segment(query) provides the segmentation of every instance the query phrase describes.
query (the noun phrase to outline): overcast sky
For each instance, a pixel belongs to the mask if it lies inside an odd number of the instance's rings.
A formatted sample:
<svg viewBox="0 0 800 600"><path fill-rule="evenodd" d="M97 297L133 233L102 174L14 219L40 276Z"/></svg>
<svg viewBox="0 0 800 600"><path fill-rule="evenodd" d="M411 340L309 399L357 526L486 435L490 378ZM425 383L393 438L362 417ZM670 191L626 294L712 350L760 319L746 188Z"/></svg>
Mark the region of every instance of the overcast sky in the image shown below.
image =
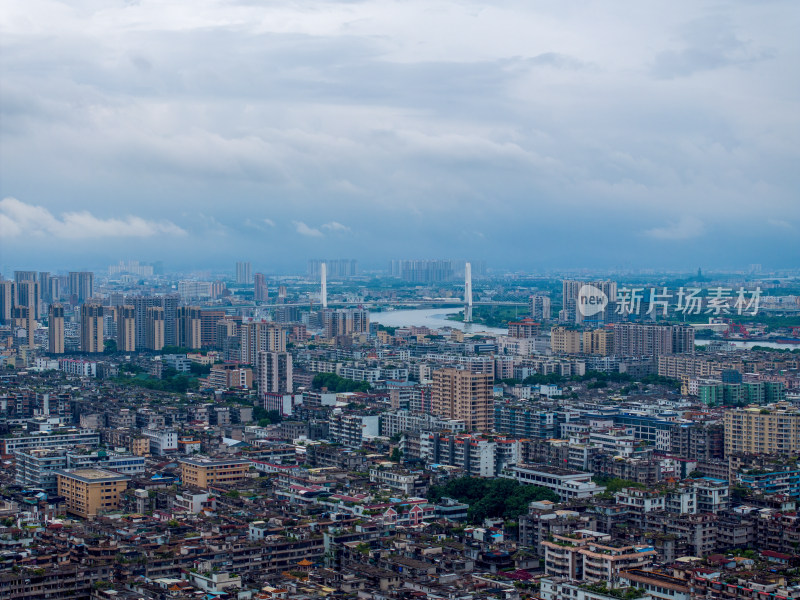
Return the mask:
<svg viewBox="0 0 800 600"><path fill-rule="evenodd" d="M307 257L353 257L366 266L381 266L392 257L486 259L488 266L527 269L603 267L800 267L800 5L797 1L543 2L344 1L128 0L5 0L1 5L0 265L5 269L99 268L122 259L163 260L168 268L225 267L242 258L268 273L304 268Z"/></svg>

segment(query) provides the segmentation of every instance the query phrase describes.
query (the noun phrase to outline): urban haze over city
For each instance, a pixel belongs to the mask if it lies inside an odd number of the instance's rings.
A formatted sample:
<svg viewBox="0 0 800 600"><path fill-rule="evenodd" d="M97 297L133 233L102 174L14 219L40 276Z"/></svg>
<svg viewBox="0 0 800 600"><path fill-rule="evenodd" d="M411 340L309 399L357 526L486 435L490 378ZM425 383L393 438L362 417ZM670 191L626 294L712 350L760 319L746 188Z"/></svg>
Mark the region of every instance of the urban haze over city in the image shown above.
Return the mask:
<svg viewBox="0 0 800 600"><path fill-rule="evenodd" d="M11 0L0 6L0 600L800 600L800 78L800 8L794 2L476 2L345 0L324 2Z"/></svg>

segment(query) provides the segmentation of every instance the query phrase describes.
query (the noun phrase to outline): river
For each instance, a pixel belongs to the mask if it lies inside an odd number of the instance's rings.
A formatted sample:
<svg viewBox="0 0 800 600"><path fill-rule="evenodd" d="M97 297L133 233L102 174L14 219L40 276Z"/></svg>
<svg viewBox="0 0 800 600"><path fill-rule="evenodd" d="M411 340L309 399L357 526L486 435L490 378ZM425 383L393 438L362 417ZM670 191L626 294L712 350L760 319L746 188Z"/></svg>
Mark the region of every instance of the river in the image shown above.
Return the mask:
<svg viewBox="0 0 800 600"><path fill-rule="evenodd" d="M722 342L731 344L738 349L750 349L755 346L764 347L772 349L787 349L789 350L800 349L800 345L765 341L747 341L731 340ZM713 340L703 339L695 341L695 346L706 346Z"/></svg>
<svg viewBox="0 0 800 600"><path fill-rule="evenodd" d="M490 327L479 324L468 324L458 321L447 320L447 316L459 313L458 309L446 308L436 309L417 309L370 312L370 322L376 322L389 327L407 327L411 326L428 327L432 329L438 329L444 327L449 327L459 329L467 333L478 333L483 332L495 335L500 334L507 334L507 329Z"/></svg>
<svg viewBox="0 0 800 600"><path fill-rule="evenodd" d="M507 334L507 329L490 327L479 324L468 324L458 321L448 320L446 316L459 313L458 309L446 308L439 308L435 309L413 309L375 312L370 312L370 321L391 327L397 327L424 326L433 329L448 327L459 329L468 333L477 333L484 332L492 334ZM731 341L736 348L743 349L748 349L754 346L761 346L776 349L795 349L800 348L797 344L786 344L773 342L745 341ZM697 340L695 346L706 346L710 340Z"/></svg>

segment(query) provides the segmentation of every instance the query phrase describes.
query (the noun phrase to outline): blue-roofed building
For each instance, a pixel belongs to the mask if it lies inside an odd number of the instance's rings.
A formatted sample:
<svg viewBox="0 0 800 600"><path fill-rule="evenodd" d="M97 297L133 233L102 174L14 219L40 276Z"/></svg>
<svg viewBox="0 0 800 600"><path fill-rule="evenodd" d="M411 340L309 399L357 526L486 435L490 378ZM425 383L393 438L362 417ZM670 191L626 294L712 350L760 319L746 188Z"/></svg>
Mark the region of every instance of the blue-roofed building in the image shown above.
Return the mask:
<svg viewBox="0 0 800 600"><path fill-rule="evenodd" d="M766 471L760 470L752 470L739 475L739 480L742 485L762 494L782 494L800 498L800 469L796 468L787 468L783 470Z"/></svg>

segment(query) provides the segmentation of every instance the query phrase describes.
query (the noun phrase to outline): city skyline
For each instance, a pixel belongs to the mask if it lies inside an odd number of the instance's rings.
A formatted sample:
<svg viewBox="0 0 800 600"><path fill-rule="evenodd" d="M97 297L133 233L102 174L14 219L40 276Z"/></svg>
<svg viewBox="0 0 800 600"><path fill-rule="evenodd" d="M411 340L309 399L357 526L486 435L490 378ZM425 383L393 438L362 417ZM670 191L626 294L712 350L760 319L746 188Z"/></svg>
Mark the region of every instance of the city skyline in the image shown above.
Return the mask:
<svg viewBox="0 0 800 600"><path fill-rule="evenodd" d="M480 261L482 268L478 279L488 281L507 278L559 279L572 278L585 282L597 277L621 277L631 281L672 280L678 281L711 278L721 280L732 278L756 281L770 277L797 277L800 267L773 268L757 263L736 265L730 268L687 267L670 269L622 267L623 266L591 268L576 265L569 268L506 268L496 265L486 265L485 261ZM123 277L135 277L142 282L164 282L194 284L198 282L211 285L213 281L229 283L237 288L253 288L254 282L247 284L237 282L235 263L200 263L182 268L159 261L152 263L140 263L139 270L147 269L147 274L118 270L117 265L98 264L97 268L81 267L85 273L96 274L102 281L119 281ZM280 268L269 264L253 265L254 277L259 277L256 283L261 285L285 279L304 281L319 285L320 274L298 264ZM381 261L363 263L355 259L340 259L358 265L356 274L328 276L327 280L343 282L381 279L411 282L416 281L393 271L392 266ZM45 260L40 264L23 263L30 271L19 270L18 265L0 263L0 282L13 282L15 274L32 272L47 275L50 280L66 278L73 271L71 267L57 268ZM413 261L420 263L432 263L449 262L462 265L461 270L454 270L442 279L417 280L418 284L463 287L463 259L426 258ZM158 264L158 271L154 271L153 264Z"/></svg>
<svg viewBox="0 0 800 600"><path fill-rule="evenodd" d="M442 0L192 0L6 0L0 17L0 600L265 600L322 598L340 600L800 600L800 78L800 5L789 0L644 3Z"/></svg>
<svg viewBox="0 0 800 600"><path fill-rule="evenodd" d="M510 2L489 7L467 3L311 3L292 7L211 1L175 4L169 12L145 1L95 9L90 3L11 2L2 17L3 139L0 149L0 263L8 267L97 269L109 263L103 256L167 261L176 270L227 265L243 257L286 273L321 255L368 257L382 263L394 257L428 258L478 256L498 268L728 268L760 262L766 269L794 267L800 257L798 245L798 85L791 76L800 51L792 26L800 10L795 4L683 3L660 7L626 3L613 10L599 3L553 7Z"/></svg>

